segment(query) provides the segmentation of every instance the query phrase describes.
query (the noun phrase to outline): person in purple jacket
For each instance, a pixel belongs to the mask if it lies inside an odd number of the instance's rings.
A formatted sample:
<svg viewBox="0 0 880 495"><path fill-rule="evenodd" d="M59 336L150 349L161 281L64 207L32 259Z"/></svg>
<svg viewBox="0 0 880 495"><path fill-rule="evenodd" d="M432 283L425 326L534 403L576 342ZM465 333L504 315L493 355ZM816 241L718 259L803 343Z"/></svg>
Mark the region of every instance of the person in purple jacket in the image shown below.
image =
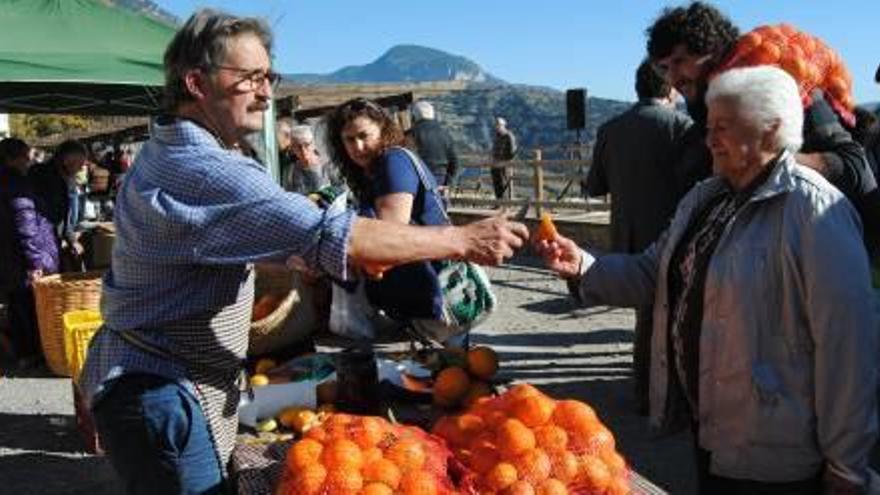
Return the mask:
<svg viewBox="0 0 880 495"><path fill-rule="evenodd" d="M0 256L7 268L0 271L0 288L6 295L9 306L9 340L19 367L24 368L38 363L41 357L32 284L39 277L58 272L59 264L58 242L51 224L45 215L42 201L35 192L27 176L30 159L30 148L24 141L14 138L7 138L0 142L0 233Z"/></svg>

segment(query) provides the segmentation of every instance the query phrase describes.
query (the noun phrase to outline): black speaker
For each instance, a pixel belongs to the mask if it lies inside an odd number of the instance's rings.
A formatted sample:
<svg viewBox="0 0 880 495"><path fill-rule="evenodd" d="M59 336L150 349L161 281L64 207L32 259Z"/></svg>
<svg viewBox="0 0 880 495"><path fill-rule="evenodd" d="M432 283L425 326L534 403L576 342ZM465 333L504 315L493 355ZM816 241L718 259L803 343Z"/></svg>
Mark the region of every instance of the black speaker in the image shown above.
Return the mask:
<svg viewBox="0 0 880 495"><path fill-rule="evenodd" d="M586 128L586 89L582 88L570 89L566 91L566 107L567 127L569 130L582 129Z"/></svg>

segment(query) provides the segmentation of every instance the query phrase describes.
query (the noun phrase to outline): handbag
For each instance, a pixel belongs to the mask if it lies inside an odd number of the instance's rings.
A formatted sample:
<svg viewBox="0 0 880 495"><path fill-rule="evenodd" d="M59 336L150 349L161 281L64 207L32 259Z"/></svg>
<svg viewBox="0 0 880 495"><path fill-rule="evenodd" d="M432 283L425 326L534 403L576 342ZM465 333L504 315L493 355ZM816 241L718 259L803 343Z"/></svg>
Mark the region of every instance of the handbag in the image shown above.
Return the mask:
<svg viewBox="0 0 880 495"><path fill-rule="evenodd" d="M440 298L439 311L435 311L433 317L429 318L419 315L409 319L414 331L423 337L440 342L445 342L451 338L467 332L481 323L494 311L497 301L492 289L490 280L482 267L472 262L457 260L442 260L433 262L424 262L436 275ZM407 154L427 195L435 202L446 224L451 224L435 184L428 179L427 167L416 154L405 148L400 148ZM402 315L391 315L398 318Z"/></svg>

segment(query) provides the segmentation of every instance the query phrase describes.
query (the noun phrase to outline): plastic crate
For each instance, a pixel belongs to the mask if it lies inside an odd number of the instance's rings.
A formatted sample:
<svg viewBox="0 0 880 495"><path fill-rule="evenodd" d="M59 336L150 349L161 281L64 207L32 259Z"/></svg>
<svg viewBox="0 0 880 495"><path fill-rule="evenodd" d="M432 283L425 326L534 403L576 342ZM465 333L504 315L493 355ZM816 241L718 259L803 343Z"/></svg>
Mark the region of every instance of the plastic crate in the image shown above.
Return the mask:
<svg viewBox="0 0 880 495"><path fill-rule="evenodd" d="M78 376L85 362L87 351L91 339L103 323L100 312L92 310L78 310L64 313L63 318L65 355L70 375L74 382L78 381Z"/></svg>

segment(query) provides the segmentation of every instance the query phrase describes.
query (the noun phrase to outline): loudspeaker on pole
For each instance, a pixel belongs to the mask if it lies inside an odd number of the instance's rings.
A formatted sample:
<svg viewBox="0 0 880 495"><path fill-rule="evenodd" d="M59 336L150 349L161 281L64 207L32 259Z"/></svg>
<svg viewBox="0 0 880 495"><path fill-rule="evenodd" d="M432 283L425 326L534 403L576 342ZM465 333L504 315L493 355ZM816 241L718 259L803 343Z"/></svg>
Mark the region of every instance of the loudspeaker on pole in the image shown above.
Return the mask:
<svg viewBox="0 0 880 495"><path fill-rule="evenodd" d="M566 107L567 127L569 130L582 129L586 128L586 117L587 91L583 88L575 88L566 91Z"/></svg>

